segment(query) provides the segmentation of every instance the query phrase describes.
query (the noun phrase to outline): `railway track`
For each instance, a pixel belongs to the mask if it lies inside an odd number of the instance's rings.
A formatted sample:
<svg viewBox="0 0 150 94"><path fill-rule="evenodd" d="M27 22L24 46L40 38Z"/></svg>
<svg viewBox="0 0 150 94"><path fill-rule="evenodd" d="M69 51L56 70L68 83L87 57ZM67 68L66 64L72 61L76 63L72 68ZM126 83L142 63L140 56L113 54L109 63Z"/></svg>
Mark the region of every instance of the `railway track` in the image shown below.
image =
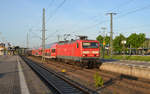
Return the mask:
<svg viewBox="0 0 150 94"><path fill-rule="evenodd" d="M98 94L98 93L87 88L83 86L78 83L75 82L70 79L69 79L64 76L49 69L47 69L43 66L32 61L22 56L21 56L24 61L40 76L49 86L50 87L54 88L57 93L58 94Z"/></svg>
<svg viewBox="0 0 150 94"><path fill-rule="evenodd" d="M100 71L97 69L82 69L76 66L71 65L63 63L60 63L55 61L51 61L47 60L47 64L43 64L46 66L55 70L67 69L65 70L67 70L67 74L69 75L73 75L75 77L80 77L80 81L82 79L81 83L83 81L85 81L86 80L89 84L91 86L91 84L89 83L92 83L87 80L88 79L92 79L90 80L91 82L93 78L93 73L94 75L97 71L103 78L104 82L104 88L107 88L109 92L109 89L113 94L113 92L117 92L117 94L137 94L137 92L139 92L138 94L149 94L150 90L149 91L150 84L149 86L149 81L142 79L137 79L123 75L111 72L104 71ZM104 94L111 94L109 93L103 93L103 90L101 90L101 93ZM83 77L85 79L85 80L83 80ZM100 89L96 89L97 91ZM38 60L34 60L37 61L38 63ZM88 78L86 79L85 78ZM92 88L93 90L93 87ZM129 92L126 92L127 91Z"/></svg>

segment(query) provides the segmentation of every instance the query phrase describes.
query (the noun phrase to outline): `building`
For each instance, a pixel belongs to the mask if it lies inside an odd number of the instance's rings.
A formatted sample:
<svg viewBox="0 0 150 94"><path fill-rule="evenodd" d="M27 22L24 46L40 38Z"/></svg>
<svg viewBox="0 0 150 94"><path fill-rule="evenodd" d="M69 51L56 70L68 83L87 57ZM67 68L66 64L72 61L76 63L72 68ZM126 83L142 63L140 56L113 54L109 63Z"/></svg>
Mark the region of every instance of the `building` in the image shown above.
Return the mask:
<svg viewBox="0 0 150 94"><path fill-rule="evenodd" d="M5 44L4 43L0 43L0 55L4 55L5 53Z"/></svg>

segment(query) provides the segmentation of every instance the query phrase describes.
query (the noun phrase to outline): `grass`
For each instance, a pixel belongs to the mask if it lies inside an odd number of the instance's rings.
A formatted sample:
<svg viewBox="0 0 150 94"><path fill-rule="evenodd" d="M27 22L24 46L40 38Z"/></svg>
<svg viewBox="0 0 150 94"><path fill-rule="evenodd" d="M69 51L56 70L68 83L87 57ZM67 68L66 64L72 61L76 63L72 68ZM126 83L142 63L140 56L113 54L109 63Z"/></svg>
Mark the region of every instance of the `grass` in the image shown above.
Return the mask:
<svg viewBox="0 0 150 94"><path fill-rule="evenodd" d="M150 61L150 56L132 56L134 55L129 56L115 55L114 56L113 54L112 59L125 60L130 60L143 61ZM110 59L110 56L105 56L105 59Z"/></svg>
<svg viewBox="0 0 150 94"><path fill-rule="evenodd" d="M98 89L98 87L102 87L104 83L103 79L102 78L98 73L97 71L96 74L94 76L95 85Z"/></svg>

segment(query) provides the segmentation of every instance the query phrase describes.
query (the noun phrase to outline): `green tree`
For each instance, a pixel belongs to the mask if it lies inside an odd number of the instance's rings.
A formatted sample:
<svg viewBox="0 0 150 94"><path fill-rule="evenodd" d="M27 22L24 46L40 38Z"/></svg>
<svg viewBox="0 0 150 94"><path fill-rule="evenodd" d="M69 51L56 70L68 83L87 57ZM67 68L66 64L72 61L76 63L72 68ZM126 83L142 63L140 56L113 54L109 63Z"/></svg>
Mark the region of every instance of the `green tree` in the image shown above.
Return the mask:
<svg viewBox="0 0 150 94"><path fill-rule="evenodd" d="M96 38L100 43L101 49L100 47L101 51L100 49L101 55L104 59L105 51L105 46L109 46L110 41L110 37L108 36L102 37L104 36L100 35ZM108 55L108 50L107 53Z"/></svg>
<svg viewBox="0 0 150 94"><path fill-rule="evenodd" d="M121 41L126 39L121 33L118 37L117 35L113 41L113 47L114 51L119 52L119 54L122 50L123 48L123 44L122 46Z"/></svg>
<svg viewBox="0 0 150 94"><path fill-rule="evenodd" d="M140 44L138 45L142 46L146 39L146 37L144 33L140 33L138 36L139 42Z"/></svg>
<svg viewBox="0 0 150 94"><path fill-rule="evenodd" d="M138 34L134 33L130 35L127 39L127 44L131 46L133 48L139 48L141 45L142 47L142 45L146 39L145 36L146 35L142 33Z"/></svg>
<svg viewBox="0 0 150 94"><path fill-rule="evenodd" d="M107 36L104 38L103 36L99 35L96 39L101 43L99 44L103 44L104 39L105 39L105 44L108 45L109 45L110 41L110 37L108 36Z"/></svg>
<svg viewBox="0 0 150 94"><path fill-rule="evenodd" d="M99 35L96 39L98 40L96 41L99 41L101 46L102 46L103 40L104 39L103 36Z"/></svg>
<svg viewBox="0 0 150 94"><path fill-rule="evenodd" d="M102 42L104 38L102 37L104 36L100 35L96 38L99 42Z"/></svg>
<svg viewBox="0 0 150 94"><path fill-rule="evenodd" d="M107 36L105 38L106 45L108 46L110 43L110 38L111 37Z"/></svg>

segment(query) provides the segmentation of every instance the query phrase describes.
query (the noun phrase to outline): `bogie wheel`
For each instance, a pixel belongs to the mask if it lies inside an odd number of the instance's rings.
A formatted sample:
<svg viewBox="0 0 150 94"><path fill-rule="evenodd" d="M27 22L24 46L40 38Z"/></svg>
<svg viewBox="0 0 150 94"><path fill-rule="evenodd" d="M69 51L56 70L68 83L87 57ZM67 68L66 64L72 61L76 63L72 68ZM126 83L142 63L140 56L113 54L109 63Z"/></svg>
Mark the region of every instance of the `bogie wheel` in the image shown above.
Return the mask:
<svg viewBox="0 0 150 94"><path fill-rule="evenodd" d="M84 62L80 62L80 67L82 68L86 67L85 66Z"/></svg>
<svg viewBox="0 0 150 94"><path fill-rule="evenodd" d="M94 68L93 67L93 62L89 61L88 64L88 69Z"/></svg>

